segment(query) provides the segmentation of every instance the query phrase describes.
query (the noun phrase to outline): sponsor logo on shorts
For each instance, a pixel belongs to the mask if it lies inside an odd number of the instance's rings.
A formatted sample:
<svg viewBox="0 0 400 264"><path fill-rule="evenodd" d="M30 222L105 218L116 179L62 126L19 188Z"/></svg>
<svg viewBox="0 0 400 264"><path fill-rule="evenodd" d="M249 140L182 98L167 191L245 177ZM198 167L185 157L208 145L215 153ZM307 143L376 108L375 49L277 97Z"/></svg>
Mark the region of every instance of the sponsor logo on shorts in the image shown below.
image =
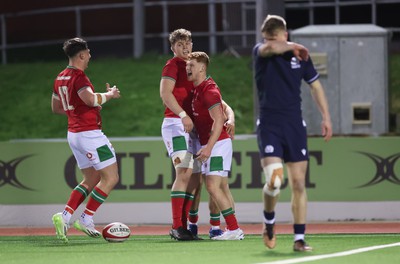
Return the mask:
<svg viewBox="0 0 400 264"><path fill-rule="evenodd" d="M306 149L302 149L301 152L303 155L304 157L307 153L307 150Z"/></svg>
<svg viewBox="0 0 400 264"><path fill-rule="evenodd" d="M89 160L93 160L94 158L93 159L93 154L89 152L86 154L86 155Z"/></svg>

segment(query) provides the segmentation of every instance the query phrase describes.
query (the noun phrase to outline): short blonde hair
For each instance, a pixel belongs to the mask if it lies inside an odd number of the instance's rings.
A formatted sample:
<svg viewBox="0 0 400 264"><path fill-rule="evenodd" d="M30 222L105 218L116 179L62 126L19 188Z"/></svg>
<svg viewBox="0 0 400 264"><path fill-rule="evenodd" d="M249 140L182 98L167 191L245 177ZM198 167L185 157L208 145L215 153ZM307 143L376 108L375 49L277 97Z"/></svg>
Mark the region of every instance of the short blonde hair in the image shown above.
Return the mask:
<svg viewBox="0 0 400 264"><path fill-rule="evenodd" d="M191 60L195 60L200 63L202 63L206 65L207 68L210 62L209 56L204 52L198 51L197 52L193 52L189 55L188 59Z"/></svg>
<svg viewBox="0 0 400 264"><path fill-rule="evenodd" d="M287 31L286 22L283 17L276 15L268 15L265 19L261 27L261 32L271 36L275 36L278 31Z"/></svg>

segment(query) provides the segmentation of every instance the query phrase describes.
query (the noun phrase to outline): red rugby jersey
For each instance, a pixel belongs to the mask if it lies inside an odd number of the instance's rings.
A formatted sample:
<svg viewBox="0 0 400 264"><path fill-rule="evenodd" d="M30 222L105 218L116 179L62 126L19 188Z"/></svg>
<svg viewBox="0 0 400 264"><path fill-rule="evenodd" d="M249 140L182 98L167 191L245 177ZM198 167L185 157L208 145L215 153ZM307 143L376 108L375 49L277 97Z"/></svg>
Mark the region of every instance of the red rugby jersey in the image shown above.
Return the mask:
<svg viewBox="0 0 400 264"><path fill-rule="evenodd" d="M217 85L211 77L209 77L195 88L192 103L192 107L194 119L194 123L199 136L200 141L201 145L206 145L209 139L213 123L213 119L211 117L209 113L209 109L213 107L222 107L222 101L220 91ZM226 130L225 125L218 139L218 141L225 139L230 137Z"/></svg>
<svg viewBox="0 0 400 264"><path fill-rule="evenodd" d="M193 83L187 79L186 66L186 61L178 57L171 58L173 59L168 60L162 71L162 78L169 78L175 81L175 86L173 90L173 94L175 97L179 105L183 108L186 113L192 117L191 103L192 99L193 91ZM166 108L164 114L165 117L173 117L180 118L176 115L168 108Z"/></svg>
<svg viewBox="0 0 400 264"><path fill-rule="evenodd" d="M100 129L102 124L100 113L100 107L95 107L87 106L80 98L78 94L79 90L88 87L94 92L94 88L89 79L83 71L73 67L69 66L58 75L54 82L53 93L58 96L68 117L68 131L73 132L79 132L91 130Z"/></svg>

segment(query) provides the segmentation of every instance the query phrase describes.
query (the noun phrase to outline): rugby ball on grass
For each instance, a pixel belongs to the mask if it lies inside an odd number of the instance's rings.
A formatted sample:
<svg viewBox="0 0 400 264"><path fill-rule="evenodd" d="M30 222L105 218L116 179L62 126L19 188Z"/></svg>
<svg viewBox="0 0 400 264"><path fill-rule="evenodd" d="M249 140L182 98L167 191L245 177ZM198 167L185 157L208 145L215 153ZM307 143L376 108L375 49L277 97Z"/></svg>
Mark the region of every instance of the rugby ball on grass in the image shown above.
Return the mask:
<svg viewBox="0 0 400 264"><path fill-rule="evenodd" d="M102 231L102 235L105 240L109 242L122 242L128 239L130 235L131 232L128 226L120 222L114 222L105 226Z"/></svg>

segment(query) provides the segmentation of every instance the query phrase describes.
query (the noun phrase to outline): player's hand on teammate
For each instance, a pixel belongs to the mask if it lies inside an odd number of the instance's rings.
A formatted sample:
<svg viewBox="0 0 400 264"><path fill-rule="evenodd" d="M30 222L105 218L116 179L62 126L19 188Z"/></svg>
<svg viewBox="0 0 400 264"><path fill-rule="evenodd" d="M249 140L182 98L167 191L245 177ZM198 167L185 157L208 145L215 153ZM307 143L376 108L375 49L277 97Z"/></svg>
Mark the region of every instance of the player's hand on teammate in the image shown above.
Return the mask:
<svg viewBox="0 0 400 264"><path fill-rule="evenodd" d="M231 120L227 120L224 124L224 125L226 128L227 133L228 133L232 140L233 138L234 140L235 130L235 125L234 121Z"/></svg>
<svg viewBox="0 0 400 264"><path fill-rule="evenodd" d="M196 154L196 159L203 163L205 163L207 161L211 154L211 149L208 149L206 145L205 147L201 148Z"/></svg>
<svg viewBox="0 0 400 264"><path fill-rule="evenodd" d="M106 83L106 87L107 91L111 96L112 94L112 98L120 98L120 92L118 88L115 85L112 87L111 88L109 83Z"/></svg>

